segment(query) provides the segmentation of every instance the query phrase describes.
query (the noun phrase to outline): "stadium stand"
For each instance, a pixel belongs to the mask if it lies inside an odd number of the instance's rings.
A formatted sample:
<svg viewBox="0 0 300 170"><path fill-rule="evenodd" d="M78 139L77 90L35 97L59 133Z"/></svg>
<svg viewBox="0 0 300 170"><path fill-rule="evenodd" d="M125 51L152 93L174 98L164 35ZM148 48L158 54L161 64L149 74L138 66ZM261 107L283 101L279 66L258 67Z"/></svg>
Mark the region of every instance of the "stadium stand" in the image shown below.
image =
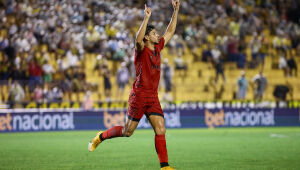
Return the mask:
<svg viewBox="0 0 300 170"><path fill-rule="evenodd" d="M44 0L0 0L0 102L4 102L57 101L82 101L86 94L92 92L91 96L94 101L127 100L134 76L133 59L135 34L142 19L144 1L139 0L131 1L110 1L100 0L96 1ZM300 9L300 2L295 0L289 0L285 2L276 0L219 0L215 1L195 0L187 0L182 2L176 34L162 54L162 58L167 58L173 68L172 85L172 100L182 101L213 100L237 100L238 80L243 70L248 83L245 99L250 100L254 99L255 94L261 84L260 79L253 79L261 71L267 80L266 89L263 88L263 100L276 100L273 93L277 85L285 85L289 90L285 100L300 100L300 88L299 71L296 66L300 64ZM165 29L161 25L166 25L171 14L171 5L169 1L152 0L147 2L154 12L151 18L152 24L157 25L157 30L162 34ZM116 98L118 90L116 79L116 74L121 62L125 62L131 77L121 97ZM181 57L187 68L187 74L183 76L180 70L175 69L175 57ZM158 94L163 97L164 87L162 80ZM109 82L112 87L110 91L103 89ZM220 75L216 78L216 71L224 74L224 78Z"/></svg>

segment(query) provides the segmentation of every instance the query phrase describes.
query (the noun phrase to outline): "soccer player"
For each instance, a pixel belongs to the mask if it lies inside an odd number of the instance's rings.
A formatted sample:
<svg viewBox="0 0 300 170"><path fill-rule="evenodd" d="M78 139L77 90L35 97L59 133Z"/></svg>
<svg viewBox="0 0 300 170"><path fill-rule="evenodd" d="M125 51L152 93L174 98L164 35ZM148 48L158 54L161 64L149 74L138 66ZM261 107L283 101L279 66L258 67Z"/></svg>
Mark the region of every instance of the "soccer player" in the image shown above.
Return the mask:
<svg viewBox="0 0 300 170"><path fill-rule="evenodd" d="M151 15L151 9L145 5L144 15L144 19L137 33L135 43L135 61L134 61L136 72L136 78L133 84L129 97L128 118L125 126L116 126L109 129L104 132L100 131L97 134L91 141L88 146L88 151L94 151L99 144L105 140L117 137L130 137L138 125L139 121L142 117L145 114L155 132L155 146L160 164L162 170L173 170L168 163L168 159L165 136L166 129L165 128L164 115L159 102L157 90L160 78L160 69L161 59L160 52L173 36L176 28L178 12L180 4L180 0L172 0L172 3L174 10L171 20L163 36L161 38L153 25L147 25Z"/></svg>

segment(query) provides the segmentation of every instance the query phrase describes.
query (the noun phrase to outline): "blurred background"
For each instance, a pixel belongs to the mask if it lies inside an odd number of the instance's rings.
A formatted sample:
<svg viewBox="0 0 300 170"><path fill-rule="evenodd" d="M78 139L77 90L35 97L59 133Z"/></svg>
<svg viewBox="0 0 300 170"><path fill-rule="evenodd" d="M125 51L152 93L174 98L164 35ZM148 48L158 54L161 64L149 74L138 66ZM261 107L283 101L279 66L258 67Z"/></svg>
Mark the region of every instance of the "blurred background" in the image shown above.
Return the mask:
<svg viewBox="0 0 300 170"><path fill-rule="evenodd" d="M155 25L161 36L164 32L173 12L171 0L139 0L127 1L117 0L113 1L99 0L0 0L0 99L1 107L26 107L31 101L38 104L56 102L77 102L83 107L89 109L93 107L95 102L127 101L129 92L135 75L133 62L134 58L134 43L135 35L143 19L143 12L145 3L152 8L151 24ZM176 32L174 36L162 52L161 79L159 89L159 94L161 101L231 101L235 100L246 101L285 101L300 100L300 83L298 66L300 62L300 2L296 0L218 0L211 1L200 0L182 0Z"/></svg>

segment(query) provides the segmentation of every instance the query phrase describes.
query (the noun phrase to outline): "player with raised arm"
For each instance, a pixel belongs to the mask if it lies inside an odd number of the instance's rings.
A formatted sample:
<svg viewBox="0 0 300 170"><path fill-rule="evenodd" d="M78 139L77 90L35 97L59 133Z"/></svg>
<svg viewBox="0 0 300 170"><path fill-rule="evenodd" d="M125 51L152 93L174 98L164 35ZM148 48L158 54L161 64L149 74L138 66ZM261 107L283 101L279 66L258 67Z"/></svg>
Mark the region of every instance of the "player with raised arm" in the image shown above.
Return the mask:
<svg viewBox="0 0 300 170"><path fill-rule="evenodd" d="M105 140L117 137L130 137L133 133L143 115L145 114L155 132L155 146L160 164L162 170L172 170L168 163L168 159L165 136L166 129L165 128L164 116L158 97L158 86L160 78L160 69L161 59L160 52L173 36L176 28L178 12L180 4L180 0L172 0L172 3L174 10L171 20L163 36L161 38L153 26L148 24L151 14L151 9L145 5L144 15L144 19L137 33L135 43L135 57L134 61L136 72L136 78L133 84L129 97L129 105L127 113L129 115L125 126L116 126L109 129L104 132L100 131L97 134L91 141L88 146L88 151L94 151L99 144Z"/></svg>

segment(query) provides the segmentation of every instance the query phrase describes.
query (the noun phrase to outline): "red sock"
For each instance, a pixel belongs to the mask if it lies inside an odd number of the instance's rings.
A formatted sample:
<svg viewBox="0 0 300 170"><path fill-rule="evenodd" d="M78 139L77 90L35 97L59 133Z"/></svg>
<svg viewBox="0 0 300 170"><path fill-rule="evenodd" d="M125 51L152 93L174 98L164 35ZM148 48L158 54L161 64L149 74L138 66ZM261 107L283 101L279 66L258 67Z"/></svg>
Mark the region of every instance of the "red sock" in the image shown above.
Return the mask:
<svg viewBox="0 0 300 170"><path fill-rule="evenodd" d="M157 152L161 167L169 166L168 163L168 157L166 144L165 135L155 135L155 142L156 152Z"/></svg>
<svg viewBox="0 0 300 170"><path fill-rule="evenodd" d="M102 141L108 139L110 139L116 137L121 137L123 136L122 132L123 126L115 126L111 128L102 133L99 137L101 140Z"/></svg>

